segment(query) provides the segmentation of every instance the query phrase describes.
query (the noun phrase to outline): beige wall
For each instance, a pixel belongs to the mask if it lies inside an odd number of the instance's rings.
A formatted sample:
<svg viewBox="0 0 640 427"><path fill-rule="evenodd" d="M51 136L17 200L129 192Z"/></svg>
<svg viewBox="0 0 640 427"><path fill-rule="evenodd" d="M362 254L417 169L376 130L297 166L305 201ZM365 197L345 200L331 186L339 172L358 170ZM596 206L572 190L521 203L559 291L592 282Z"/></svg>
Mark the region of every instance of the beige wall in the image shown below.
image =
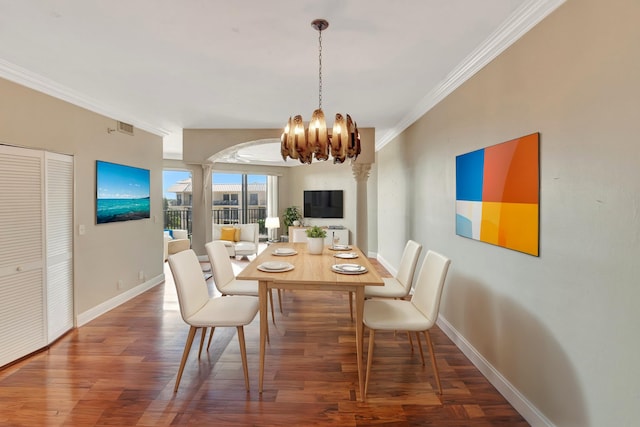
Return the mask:
<svg viewBox="0 0 640 427"><path fill-rule="evenodd" d="M378 153L378 203L379 251L383 257L396 261L406 238L413 238L453 259L441 314L476 351L551 423L560 426L635 426L640 418L638 382L640 375L638 331L640 327L638 278L640 274L640 119L640 25L640 2L633 0L570 0ZM455 156L534 132L541 132L540 258L455 236ZM406 215L399 214L393 206L405 206ZM395 233L386 232L389 223L396 223Z"/></svg>
<svg viewBox="0 0 640 427"><path fill-rule="evenodd" d="M76 314L81 314L146 281L156 279L163 274L162 253L162 139L136 128L134 137L118 132L108 133L106 129L117 127L115 121L0 78L0 143L17 146L47 150L72 155L75 163L74 221L74 293ZM157 217L157 223L151 219L96 225L95 212L95 160L103 160L148 169L151 173L151 215ZM79 225L85 225L86 235L78 234ZM124 288L118 290L117 281L123 280ZM143 280L138 279L140 270L145 275Z"/></svg>

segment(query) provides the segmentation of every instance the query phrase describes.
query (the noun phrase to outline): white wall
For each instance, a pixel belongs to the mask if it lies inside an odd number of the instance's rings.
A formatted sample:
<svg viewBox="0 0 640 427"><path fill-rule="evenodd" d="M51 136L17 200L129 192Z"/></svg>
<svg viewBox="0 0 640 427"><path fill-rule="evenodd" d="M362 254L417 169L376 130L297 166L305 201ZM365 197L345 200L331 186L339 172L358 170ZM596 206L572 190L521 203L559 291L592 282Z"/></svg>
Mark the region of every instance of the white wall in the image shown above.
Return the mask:
<svg viewBox="0 0 640 427"><path fill-rule="evenodd" d="M162 248L162 138L137 129L134 137L118 132L108 133L107 128L116 129L116 120L99 115L0 78L0 143L46 150L73 155L75 167L74 210L74 293L76 314L81 315L149 281L160 282L163 277ZM151 219L96 225L95 210L95 160L103 160L148 169L151 177L151 215L157 217L157 223ZM80 236L78 232L79 225L85 225L86 234ZM118 280L122 280L124 286L118 290ZM139 271L143 272L143 280L139 278Z"/></svg>
<svg viewBox="0 0 640 427"><path fill-rule="evenodd" d="M562 426L636 426L640 417L639 311L640 243L640 44L640 3L636 0L570 0L378 153L378 250L384 259L397 260L407 237L452 257L453 262L443 299L441 315L478 353L533 406L534 421ZM455 156L538 131L541 139L540 258L455 236ZM398 214L397 206L405 207L406 215Z"/></svg>
<svg viewBox="0 0 640 427"><path fill-rule="evenodd" d="M344 218L338 219L304 218L304 224L325 226L332 225L341 225L347 227L350 233L350 242L354 242L356 226L357 188L350 163L334 164L331 160L324 162L314 162L310 165L304 165L293 168L289 171L288 187L286 191L289 195L289 204L303 209L303 190L343 190Z"/></svg>

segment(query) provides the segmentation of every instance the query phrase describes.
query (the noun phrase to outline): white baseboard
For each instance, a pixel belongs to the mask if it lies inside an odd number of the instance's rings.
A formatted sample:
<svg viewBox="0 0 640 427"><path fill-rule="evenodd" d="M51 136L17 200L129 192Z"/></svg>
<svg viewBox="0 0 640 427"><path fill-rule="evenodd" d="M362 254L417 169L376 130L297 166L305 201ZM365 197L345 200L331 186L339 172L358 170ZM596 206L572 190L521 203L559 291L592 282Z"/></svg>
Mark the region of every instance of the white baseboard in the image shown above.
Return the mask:
<svg viewBox="0 0 640 427"><path fill-rule="evenodd" d="M382 265L394 278L397 273L397 269L394 267L386 260L381 255L377 254L376 258Z"/></svg>
<svg viewBox="0 0 640 427"><path fill-rule="evenodd" d="M153 278L106 301L84 312L77 315L76 320L76 327L82 326L94 319L126 302L135 297L159 284L163 282L165 278L164 274L161 274Z"/></svg>
<svg viewBox="0 0 640 427"><path fill-rule="evenodd" d="M437 325L470 360L487 379L523 417L532 427L553 427L554 425L494 367L442 316L438 317Z"/></svg>

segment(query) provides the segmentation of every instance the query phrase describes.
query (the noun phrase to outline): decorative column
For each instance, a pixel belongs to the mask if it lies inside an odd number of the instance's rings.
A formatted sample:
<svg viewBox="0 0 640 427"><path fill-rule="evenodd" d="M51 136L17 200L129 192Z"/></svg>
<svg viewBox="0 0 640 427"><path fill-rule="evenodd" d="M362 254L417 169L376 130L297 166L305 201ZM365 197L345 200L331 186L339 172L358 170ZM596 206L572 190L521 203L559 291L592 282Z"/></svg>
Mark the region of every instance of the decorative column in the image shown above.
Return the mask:
<svg viewBox="0 0 640 427"><path fill-rule="evenodd" d="M367 190L367 182L371 168L371 163L352 163L352 172L357 183L357 195L356 218L356 244L366 256L368 253L368 223Z"/></svg>

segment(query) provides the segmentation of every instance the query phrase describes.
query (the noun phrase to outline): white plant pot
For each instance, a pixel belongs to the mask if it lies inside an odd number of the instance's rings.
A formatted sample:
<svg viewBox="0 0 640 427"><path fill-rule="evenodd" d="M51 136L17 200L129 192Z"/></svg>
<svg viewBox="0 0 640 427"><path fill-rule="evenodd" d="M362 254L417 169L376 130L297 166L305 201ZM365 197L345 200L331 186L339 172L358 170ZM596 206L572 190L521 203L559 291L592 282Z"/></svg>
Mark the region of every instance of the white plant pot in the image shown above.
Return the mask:
<svg viewBox="0 0 640 427"><path fill-rule="evenodd" d="M293 226L300 226L300 222L299 220L295 220L294 222L293 220Z"/></svg>
<svg viewBox="0 0 640 427"><path fill-rule="evenodd" d="M307 240L308 252L311 254L322 254L324 247L324 238L308 238Z"/></svg>

